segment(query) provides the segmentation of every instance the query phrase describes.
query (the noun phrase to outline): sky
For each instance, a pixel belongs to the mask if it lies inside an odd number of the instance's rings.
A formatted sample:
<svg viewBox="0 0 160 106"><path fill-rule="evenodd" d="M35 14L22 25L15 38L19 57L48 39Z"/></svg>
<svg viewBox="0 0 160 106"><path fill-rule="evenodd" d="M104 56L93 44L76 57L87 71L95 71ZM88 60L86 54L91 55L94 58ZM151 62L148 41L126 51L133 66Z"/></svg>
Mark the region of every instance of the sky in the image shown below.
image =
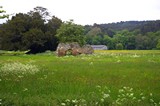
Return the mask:
<svg viewBox="0 0 160 106"><path fill-rule="evenodd" d="M22 13L26 13L28 12L37 6L41 6L48 9L48 12L64 21L68 21L73 18L75 24L88 25L92 25L95 23L100 24L104 23L108 23L124 21L134 21L155 20L159 20L160 18L160 0L0 0L0 6L3 6L3 9L9 14L14 14L22 12ZM0 20L1 23L4 20Z"/></svg>

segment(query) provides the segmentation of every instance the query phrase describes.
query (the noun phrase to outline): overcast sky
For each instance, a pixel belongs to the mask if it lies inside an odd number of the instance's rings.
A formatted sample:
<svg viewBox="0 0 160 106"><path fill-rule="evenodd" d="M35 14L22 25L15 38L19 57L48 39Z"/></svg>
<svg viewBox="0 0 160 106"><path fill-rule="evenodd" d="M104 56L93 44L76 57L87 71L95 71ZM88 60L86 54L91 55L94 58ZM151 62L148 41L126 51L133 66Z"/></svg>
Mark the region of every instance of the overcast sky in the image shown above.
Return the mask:
<svg viewBox="0 0 160 106"><path fill-rule="evenodd" d="M69 19L73 19L76 24L83 24L81 25L91 24L91 25L95 23L99 24L103 23L107 23L123 21L139 20L156 20L160 19L160 0L0 0L0 6L3 6L3 9L6 10L8 14L17 13L21 12L26 13L33 9L33 8L37 6L41 6L47 8L48 10L51 14L56 16L64 21L68 21Z"/></svg>

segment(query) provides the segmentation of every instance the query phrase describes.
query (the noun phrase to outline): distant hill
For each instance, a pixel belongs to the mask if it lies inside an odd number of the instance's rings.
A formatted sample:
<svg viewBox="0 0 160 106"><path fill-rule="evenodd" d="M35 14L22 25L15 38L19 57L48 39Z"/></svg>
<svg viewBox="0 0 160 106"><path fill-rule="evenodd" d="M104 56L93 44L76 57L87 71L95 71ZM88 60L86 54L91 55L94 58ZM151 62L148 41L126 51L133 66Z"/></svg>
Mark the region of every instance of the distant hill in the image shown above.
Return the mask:
<svg viewBox="0 0 160 106"><path fill-rule="evenodd" d="M146 34L148 32L155 32L159 30L160 30L160 20L157 20L153 21L123 21L115 23L101 24L95 24L92 26L85 26L88 30L93 28L94 27L99 27L102 31L105 35L106 34L110 33L110 31L117 31L124 30L126 29L130 31L139 30L142 34Z"/></svg>

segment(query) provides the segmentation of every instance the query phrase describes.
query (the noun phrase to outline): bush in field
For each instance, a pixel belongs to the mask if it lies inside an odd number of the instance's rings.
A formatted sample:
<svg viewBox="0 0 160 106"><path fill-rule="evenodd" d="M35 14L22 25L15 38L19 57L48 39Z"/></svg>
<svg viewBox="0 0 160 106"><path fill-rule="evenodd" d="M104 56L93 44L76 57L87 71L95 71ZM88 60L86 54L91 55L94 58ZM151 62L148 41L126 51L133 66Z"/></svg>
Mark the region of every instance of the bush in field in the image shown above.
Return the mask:
<svg viewBox="0 0 160 106"><path fill-rule="evenodd" d="M7 63L3 64L0 70L0 73L3 74L7 75L8 74L18 75L20 74L24 75L22 74L34 74L39 71L38 67L36 65L28 64L23 64L19 62L14 62L12 63Z"/></svg>

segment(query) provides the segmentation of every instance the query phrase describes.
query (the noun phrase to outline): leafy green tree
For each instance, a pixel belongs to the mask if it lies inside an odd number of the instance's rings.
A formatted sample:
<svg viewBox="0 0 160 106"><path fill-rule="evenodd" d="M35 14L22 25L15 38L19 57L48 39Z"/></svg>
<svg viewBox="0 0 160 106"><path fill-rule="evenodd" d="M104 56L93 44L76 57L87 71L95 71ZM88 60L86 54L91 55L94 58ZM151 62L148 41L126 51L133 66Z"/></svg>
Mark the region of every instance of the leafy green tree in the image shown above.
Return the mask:
<svg viewBox="0 0 160 106"><path fill-rule="evenodd" d="M8 18L9 16L9 15L3 14L7 12L2 9L4 7L0 6L0 19ZM3 42L1 34L0 35L0 49L2 49L2 40ZM3 33L1 31L0 31L0 33ZM2 15L1 16L1 14L2 14Z"/></svg>
<svg viewBox="0 0 160 106"><path fill-rule="evenodd" d="M48 23L46 25L45 40L46 40L45 44L44 44L46 49L51 50L55 50L56 49L58 44L58 40L56 36L55 37L56 33L56 32L60 27L62 23L62 20L54 16L53 15L52 19L48 20Z"/></svg>
<svg viewBox="0 0 160 106"><path fill-rule="evenodd" d="M136 48L135 41L135 36L129 36L128 39L128 41L126 45L126 49L130 50L134 50Z"/></svg>
<svg viewBox="0 0 160 106"><path fill-rule="evenodd" d="M7 23L3 24L1 28L0 35L2 40L1 45L1 49L8 50L24 50L23 44L22 43L22 39L23 33L29 30L30 21L31 21L28 15L21 13L19 13L12 17L12 19L7 21Z"/></svg>
<svg viewBox="0 0 160 106"><path fill-rule="evenodd" d="M30 48L30 53L34 53L41 52L45 51L44 45L45 39L44 41L45 36L42 30L40 29L30 29L30 30L23 34L23 39L22 37L23 41L23 42L26 48L27 47L29 50Z"/></svg>
<svg viewBox="0 0 160 106"><path fill-rule="evenodd" d="M135 37L136 49L140 50L144 50L151 49L150 47L149 49L150 42L151 42L149 37L140 35L138 35Z"/></svg>
<svg viewBox="0 0 160 106"><path fill-rule="evenodd" d="M87 44L93 44L93 37L89 36L85 36L85 40Z"/></svg>
<svg viewBox="0 0 160 106"><path fill-rule="evenodd" d="M8 18L10 16L2 13L6 13L7 12L2 9L4 7L0 6L0 14L4 14L2 15L0 15L0 19Z"/></svg>
<svg viewBox="0 0 160 106"><path fill-rule="evenodd" d="M46 25L46 31L50 31L53 35L57 35L56 34L57 29L59 29L62 23L62 20L55 16L52 16L52 19L48 20L48 23Z"/></svg>
<svg viewBox="0 0 160 106"><path fill-rule="evenodd" d="M114 30L110 28L105 31L106 32L108 36L112 37L116 34Z"/></svg>
<svg viewBox="0 0 160 106"><path fill-rule="evenodd" d="M61 27L57 30L57 34L56 35L58 38L60 42L77 42L81 45L83 45L85 43L84 34L84 30L83 26L75 24L74 24L72 20L71 20L69 21L68 21L62 24Z"/></svg>
<svg viewBox="0 0 160 106"><path fill-rule="evenodd" d="M119 50L123 50L123 46L122 43L118 43L117 45L116 43L116 49Z"/></svg>
<svg viewBox="0 0 160 106"><path fill-rule="evenodd" d="M35 8L37 9L33 11L28 13L29 14L19 13L17 14L11 18L12 19L7 21L7 22L0 26L0 49L7 50L31 50L30 53L32 52L33 53L42 52L46 50L55 50L57 46L58 42L58 40L55 35L56 35L56 30L59 29L60 26L62 22L61 20L54 16L50 20L46 21L43 19L47 14L47 10L46 12L44 8Z"/></svg>
<svg viewBox="0 0 160 106"><path fill-rule="evenodd" d="M87 34L87 36L93 36L91 37L97 36L102 34L102 32L100 28L98 27L93 27Z"/></svg>
<svg viewBox="0 0 160 106"><path fill-rule="evenodd" d="M47 8L41 7L42 6L38 6L36 7L31 11L27 13L34 18L40 18L44 20L44 21L48 21L47 20L50 16L49 12L48 12Z"/></svg>
<svg viewBox="0 0 160 106"><path fill-rule="evenodd" d="M156 47L159 51L160 49L160 39L159 39L157 44Z"/></svg>
<svg viewBox="0 0 160 106"><path fill-rule="evenodd" d="M105 45L110 49L115 49L115 43L116 43L114 38L109 37L111 36L105 35L103 41L104 46Z"/></svg>

